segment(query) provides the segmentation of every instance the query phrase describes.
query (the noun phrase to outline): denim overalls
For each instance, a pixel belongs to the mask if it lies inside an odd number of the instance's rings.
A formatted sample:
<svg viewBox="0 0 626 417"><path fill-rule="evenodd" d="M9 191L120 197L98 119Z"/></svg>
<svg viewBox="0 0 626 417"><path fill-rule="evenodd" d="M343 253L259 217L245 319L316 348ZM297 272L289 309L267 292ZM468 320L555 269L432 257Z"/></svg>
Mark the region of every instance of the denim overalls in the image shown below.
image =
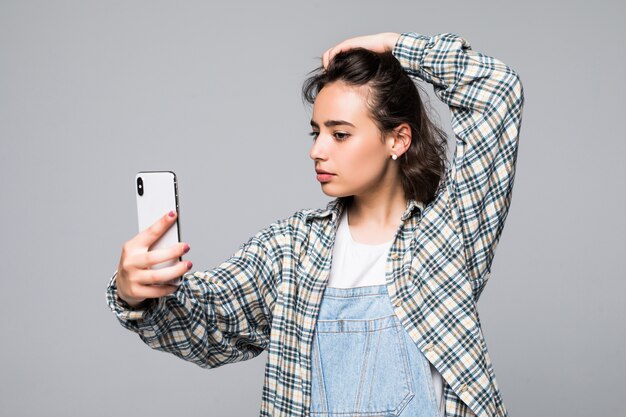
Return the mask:
<svg viewBox="0 0 626 417"><path fill-rule="evenodd" d="M310 416L315 417L361 417L390 416L413 417L439 417L439 409L436 399L429 363L404 329L394 312L385 284L347 288L326 287L321 304L312 347L312 386Z"/></svg>

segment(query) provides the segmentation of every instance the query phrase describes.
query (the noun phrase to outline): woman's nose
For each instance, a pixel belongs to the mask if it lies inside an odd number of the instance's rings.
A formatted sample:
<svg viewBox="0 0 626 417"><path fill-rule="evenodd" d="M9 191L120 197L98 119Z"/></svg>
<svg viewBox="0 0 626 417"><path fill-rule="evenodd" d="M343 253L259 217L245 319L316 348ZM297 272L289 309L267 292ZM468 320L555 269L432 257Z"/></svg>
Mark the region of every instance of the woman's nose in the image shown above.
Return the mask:
<svg viewBox="0 0 626 417"><path fill-rule="evenodd" d="M312 146L310 151L310 155L311 159L316 160L320 159L321 160L325 160L327 157L327 150L324 144L324 140L321 134L318 134L318 136L315 140Z"/></svg>

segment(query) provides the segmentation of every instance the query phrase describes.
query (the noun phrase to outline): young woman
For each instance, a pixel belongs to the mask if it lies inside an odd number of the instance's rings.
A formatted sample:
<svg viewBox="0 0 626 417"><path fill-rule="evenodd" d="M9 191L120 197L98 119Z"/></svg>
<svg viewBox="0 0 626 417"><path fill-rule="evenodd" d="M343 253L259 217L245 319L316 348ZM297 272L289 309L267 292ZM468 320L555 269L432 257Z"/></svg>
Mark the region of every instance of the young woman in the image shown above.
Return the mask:
<svg viewBox="0 0 626 417"><path fill-rule="evenodd" d="M497 59L472 50L468 41L450 32L431 36L414 33L383 33L349 39L323 53L321 67L304 83L303 96L313 107L311 123L313 142L310 154L324 194L335 197L324 209L301 209L257 232L221 265L206 271L189 272L190 261L152 272L149 266L179 257L190 248L185 242L167 249L148 251L149 246L171 226L176 216L172 212L124 244L120 263L107 288L107 302L123 326L139 335L147 345L208 368L249 359L268 349L260 416L309 416L340 417L353 416L507 416L480 325L476 304L489 278L493 257L510 206L524 99L522 85L516 72ZM437 97L449 105L456 145L452 163L446 163L446 134L430 121L414 82L416 78L432 84ZM183 281L176 287L164 283L183 274Z"/></svg>

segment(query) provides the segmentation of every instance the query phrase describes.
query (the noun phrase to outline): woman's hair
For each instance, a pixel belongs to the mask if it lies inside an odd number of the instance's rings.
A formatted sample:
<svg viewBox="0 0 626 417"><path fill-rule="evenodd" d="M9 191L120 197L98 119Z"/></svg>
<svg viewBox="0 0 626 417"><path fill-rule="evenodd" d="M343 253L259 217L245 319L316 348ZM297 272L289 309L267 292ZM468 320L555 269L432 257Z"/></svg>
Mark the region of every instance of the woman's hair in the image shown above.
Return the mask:
<svg viewBox="0 0 626 417"><path fill-rule="evenodd" d="M321 66L310 72L311 76L305 80L302 88L303 100L313 105L316 97L324 86L335 81L340 81L350 86L366 86L366 105L381 134L381 141L384 141L384 136L402 123L410 124L412 137L411 144L408 150L398 158L400 178L406 198L413 198L426 204L430 203L435 197L442 178L447 167L447 134L429 119L416 85L391 52L379 53L363 48L353 48L336 54L326 70Z"/></svg>

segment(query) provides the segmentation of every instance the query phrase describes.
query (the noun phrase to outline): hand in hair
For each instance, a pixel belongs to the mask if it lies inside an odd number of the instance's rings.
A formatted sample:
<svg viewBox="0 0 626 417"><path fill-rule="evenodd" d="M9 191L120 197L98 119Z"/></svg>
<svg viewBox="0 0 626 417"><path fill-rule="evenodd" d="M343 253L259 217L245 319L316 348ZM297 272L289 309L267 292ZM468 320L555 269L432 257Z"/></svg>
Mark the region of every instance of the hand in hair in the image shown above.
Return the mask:
<svg viewBox="0 0 626 417"><path fill-rule="evenodd" d="M342 51L358 47L366 48L375 52L384 52L391 51L401 34L390 32L379 33L379 34L354 37L345 40L324 52L322 56L322 64L325 69L336 54Z"/></svg>

